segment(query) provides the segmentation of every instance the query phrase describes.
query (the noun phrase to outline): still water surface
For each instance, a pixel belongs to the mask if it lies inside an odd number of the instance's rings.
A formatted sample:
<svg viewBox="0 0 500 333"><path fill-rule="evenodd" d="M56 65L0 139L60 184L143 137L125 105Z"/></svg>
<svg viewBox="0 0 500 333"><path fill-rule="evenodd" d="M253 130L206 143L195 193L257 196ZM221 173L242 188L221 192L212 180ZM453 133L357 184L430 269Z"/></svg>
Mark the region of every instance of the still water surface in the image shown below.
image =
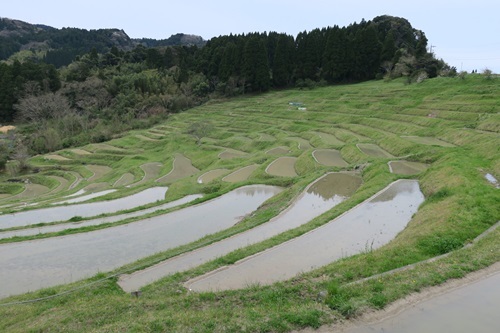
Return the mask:
<svg viewBox="0 0 500 333"><path fill-rule="evenodd" d="M24 229L10 231L0 232L0 239L9 238L17 236L19 237L35 235L58 232L70 229L76 229L90 226L94 226L107 223L112 223L124 220L133 217L137 217L158 211L159 210L164 210L185 204L202 197L202 195L189 195L177 200L164 204L145 209L139 211L104 217L78 222L71 222Z"/></svg>
<svg viewBox="0 0 500 333"><path fill-rule="evenodd" d="M197 291L237 289L256 284L267 284L291 278L302 272L306 272L325 265L342 258L380 247L394 238L399 232L403 230L424 199L417 182L412 180L398 180L371 198L330 222L299 237L236 263L187 282L186 285L189 289Z"/></svg>
<svg viewBox="0 0 500 333"><path fill-rule="evenodd" d="M265 201L283 190L273 186L255 185L239 188L213 200L164 215L154 217L128 224L91 232L25 242L0 245L0 297L8 296L75 281L92 276L99 272L107 272L144 257L194 241L204 236L230 227L236 223L245 215L255 210Z"/></svg>
<svg viewBox="0 0 500 333"><path fill-rule="evenodd" d="M163 277L177 272L184 271L220 257L240 248L263 241L283 232L297 227L306 223L337 205L355 192L362 182L361 177L355 175L343 173L331 173L322 177L309 186L297 199L293 204L277 216L266 223L244 232L199 249L170 259L159 264L120 278L119 284L125 291L130 292L138 289Z"/></svg>
<svg viewBox="0 0 500 333"><path fill-rule="evenodd" d="M117 199L105 201L81 204L54 207L21 212L10 214L0 215L0 229L25 226L45 222L66 221L76 216L87 217L97 216L101 214L112 213L141 206L164 199L168 187L153 187L129 196Z"/></svg>
<svg viewBox="0 0 500 333"><path fill-rule="evenodd" d="M444 332L463 333L497 333L500 329L500 319L499 315L500 303L500 271L491 276L419 303L405 310L397 315L372 324L362 324L354 328L344 331L348 333L365 333L374 332L397 333L440 333Z"/></svg>

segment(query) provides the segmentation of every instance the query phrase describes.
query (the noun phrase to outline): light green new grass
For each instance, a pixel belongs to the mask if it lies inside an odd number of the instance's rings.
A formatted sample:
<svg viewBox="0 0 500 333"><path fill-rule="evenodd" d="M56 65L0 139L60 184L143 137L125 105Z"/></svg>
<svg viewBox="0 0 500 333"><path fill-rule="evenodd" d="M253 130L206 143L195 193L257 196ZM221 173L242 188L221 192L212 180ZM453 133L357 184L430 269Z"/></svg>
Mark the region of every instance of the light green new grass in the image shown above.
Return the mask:
<svg viewBox="0 0 500 333"><path fill-rule="evenodd" d="M500 104L500 86L496 80L488 81L479 76L471 76L464 80L442 78L427 80L420 84L404 85L402 81L378 82L320 88L312 90L287 90L250 97L238 97L219 104L214 102L173 116L159 128L166 129L160 144L139 140L133 132L111 143L125 150L112 154L95 153L60 165L67 170L79 172L84 177L90 176L81 163L104 165L114 169L98 181L114 181L127 172L136 172L144 163L157 162L170 166L176 153L183 153L200 170L199 174L174 182L167 193L168 201L192 193L206 193L208 198L222 194L238 186L255 183L280 185L287 188L238 225L190 244L142 260L117 270L140 269L167 258L211 243L265 222L277 214L312 181L329 171L338 169L321 166L312 159L313 146L302 151L290 143L293 137L302 138L323 148L337 148L349 165L346 169L362 168L363 184L351 198L307 224L263 242L239 250L189 271L167 277L144 288L142 296L136 299L120 291L113 278L46 301L21 305L0 306L0 331L17 332L35 331L100 332L284 332L305 327L317 327L343 317L351 317L371 308L377 309L410 293L484 267L500 260L499 230L469 248L461 248L500 219L500 191L486 181L483 173L488 172L500 179L500 149L498 108ZM357 149L356 143L373 143L394 155L413 161L430 164L429 168L418 176L426 200L408 226L394 241L380 249L344 259L291 280L264 287L252 286L244 290L213 293L189 293L181 286L184 281L293 238L326 223L369 197L400 176L389 173L386 159L367 156ZM295 168L299 176L294 178L273 177L265 173L265 167L276 158L264 152L279 145L292 148L289 156L297 157ZM206 171L220 168L235 170L250 164L260 165L247 181L237 184L215 181L209 184L197 184L195 179ZM453 250L447 258L377 280L351 284L357 280L430 258ZM216 128L199 147L195 139L184 133L192 121L210 121ZM50 296L107 276L100 274L93 279L7 299L0 303ZM443 147L419 144L405 139L400 136L432 137L451 143L457 147ZM226 147L247 153L244 158L221 159L217 156ZM328 133L345 143L341 146L319 139L315 133ZM304 102L307 112L290 109L288 103L294 101ZM258 140L264 133L273 137L274 141ZM427 115L435 112L447 116L431 118ZM50 166L38 157L37 162L50 170ZM151 179L140 187L155 185ZM324 290L327 297L317 297Z"/></svg>

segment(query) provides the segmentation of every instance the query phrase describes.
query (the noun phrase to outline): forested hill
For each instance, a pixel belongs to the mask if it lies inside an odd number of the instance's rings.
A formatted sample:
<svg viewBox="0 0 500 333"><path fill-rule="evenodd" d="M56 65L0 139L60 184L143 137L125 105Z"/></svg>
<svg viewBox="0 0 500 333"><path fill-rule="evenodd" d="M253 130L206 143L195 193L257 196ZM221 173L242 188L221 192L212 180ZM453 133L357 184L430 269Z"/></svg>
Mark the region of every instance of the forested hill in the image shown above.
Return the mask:
<svg viewBox="0 0 500 333"><path fill-rule="evenodd" d="M193 45L202 46L206 42L199 36L180 34L172 35L169 39L158 40L146 38L140 39L131 39L123 30L115 29L107 29L89 30L74 28L68 28L58 29L44 25L31 24L22 21L5 18L0 18L0 60L5 60L20 51L30 51L32 54L24 55L36 59L41 59L48 64L52 64L58 67L70 64L78 56L88 53L94 48L99 54L109 52L113 46L124 51L131 50L140 44L149 47L180 45Z"/></svg>
<svg viewBox="0 0 500 333"><path fill-rule="evenodd" d="M92 32L76 29L56 29L3 20L0 35L4 42L35 46L46 45L47 53L43 57L27 58L0 62L0 122L15 123L26 135L22 142L32 153L41 153L66 147L107 140L125 131L142 126L149 126L173 113L201 104L210 99L293 87L310 88L321 85L403 77L410 83L441 75L453 75L457 72L427 50L427 39L424 32L413 28L405 18L379 16L370 21L363 20L345 27L335 26L301 32L295 37L283 33L267 32L214 37L201 47L193 44L197 37L182 35L173 35L173 41L186 42L190 45L167 46L166 42L143 39L135 46L125 33L119 30L97 30ZM48 60L66 52L71 52L79 45L93 45L89 52L77 57L69 65L57 68ZM17 31L6 26L14 23L23 25ZM57 36L48 41L43 36L50 36ZM38 36L36 42L29 39ZM28 50L27 54L37 54Z"/></svg>

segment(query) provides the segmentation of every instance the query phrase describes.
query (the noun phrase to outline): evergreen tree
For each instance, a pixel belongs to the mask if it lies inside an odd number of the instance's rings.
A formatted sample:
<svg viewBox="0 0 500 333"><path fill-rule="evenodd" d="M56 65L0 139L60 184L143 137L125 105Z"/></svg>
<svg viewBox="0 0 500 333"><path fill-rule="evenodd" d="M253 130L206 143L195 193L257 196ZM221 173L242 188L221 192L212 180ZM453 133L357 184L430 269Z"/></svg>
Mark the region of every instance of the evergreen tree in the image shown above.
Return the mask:
<svg viewBox="0 0 500 333"><path fill-rule="evenodd" d="M270 86L270 69L269 69L267 53L264 42L256 36L250 36L247 40L244 51L243 67L244 77L248 86L251 91L261 91L263 92L269 90Z"/></svg>

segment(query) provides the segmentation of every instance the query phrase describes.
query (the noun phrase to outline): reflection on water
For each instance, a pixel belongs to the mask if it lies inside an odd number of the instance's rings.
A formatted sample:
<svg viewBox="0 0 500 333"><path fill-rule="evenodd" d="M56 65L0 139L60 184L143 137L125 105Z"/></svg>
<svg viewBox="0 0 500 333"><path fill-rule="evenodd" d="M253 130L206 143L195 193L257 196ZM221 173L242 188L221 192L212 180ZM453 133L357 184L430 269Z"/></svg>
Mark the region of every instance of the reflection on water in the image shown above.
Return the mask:
<svg viewBox="0 0 500 333"><path fill-rule="evenodd" d="M347 197L350 196L358 189L362 182L362 178L346 173L330 173L323 177L312 185L308 190L309 193L314 193L326 199L332 198L335 195L343 196Z"/></svg>
<svg viewBox="0 0 500 333"><path fill-rule="evenodd" d="M378 323L361 325L344 332L351 333L385 332L390 333L440 333L444 332L465 333L479 332L484 333L498 333L500 326L500 320L498 314L500 307L500 272L487 278L417 304L393 317L388 318Z"/></svg>
<svg viewBox="0 0 500 333"><path fill-rule="evenodd" d="M111 223L124 220L130 218L145 215L160 210L164 210L185 204L203 196L201 195L188 195L183 198L161 205L146 209L134 212L93 219L79 222L56 224L58 225L51 225L40 227L10 231L0 232L0 239L9 238L17 236L21 237L49 233L58 232L70 229L76 229L89 226L93 226L107 223Z"/></svg>
<svg viewBox="0 0 500 333"><path fill-rule="evenodd" d="M496 188L500 188L500 185L498 181L494 176L489 173L488 172L485 176L485 177L488 181L489 182L494 185L495 185Z"/></svg>
<svg viewBox="0 0 500 333"><path fill-rule="evenodd" d="M328 264L338 259L382 246L392 240L399 232L403 230L424 199L417 182L410 180L400 180L392 184L371 199L359 205L327 224L292 240L245 259L231 266L187 282L185 286L196 291L235 289L242 288L256 283L267 284L291 278L296 275Z"/></svg>
<svg viewBox="0 0 500 333"><path fill-rule="evenodd" d="M168 187L153 187L127 197L106 201L48 208L10 214L0 215L0 229L24 226L45 222L66 221L76 216L85 217L90 217L108 213L112 213L141 206L164 199Z"/></svg>
<svg viewBox="0 0 500 333"><path fill-rule="evenodd" d="M334 207L346 198L341 195L346 193L343 185L354 183L361 184L361 178L353 175L332 173L323 177L314 183L305 191L296 200L290 207L268 222L252 229L221 241L188 253L173 258L154 266L127 276L122 276L119 282L120 286L127 292L134 291L167 275L186 270L227 254L242 247L257 243L304 224ZM316 194L313 190L319 187L326 188L325 183L333 187L329 192L331 197ZM342 179L344 182L336 182L335 179Z"/></svg>
<svg viewBox="0 0 500 333"><path fill-rule="evenodd" d="M69 204L81 202L85 201L102 196L106 195L107 194L112 193L116 191L115 189L110 189L112 190L106 190L89 194L87 195L72 199L68 199L60 202L53 203L54 205L65 204ZM82 194L79 192L76 193L69 196L76 196Z"/></svg>
<svg viewBox="0 0 500 333"><path fill-rule="evenodd" d="M279 187L256 185L237 189L213 200L167 214L146 219L137 222L96 231L33 241L0 245L0 297L17 294L74 281L91 276L99 272L106 272L147 256L194 241L204 236L230 227L239 221L241 217L252 212L265 201L281 191Z"/></svg>
<svg viewBox="0 0 500 333"><path fill-rule="evenodd" d="M413 182L409 182L399 181L396 186L391 186L387 188L369 201L369 202L373 203L382 202L388 202L395 199L397 195L398 196L407 195L411 195L415 190L415 185Z"/></svg>

